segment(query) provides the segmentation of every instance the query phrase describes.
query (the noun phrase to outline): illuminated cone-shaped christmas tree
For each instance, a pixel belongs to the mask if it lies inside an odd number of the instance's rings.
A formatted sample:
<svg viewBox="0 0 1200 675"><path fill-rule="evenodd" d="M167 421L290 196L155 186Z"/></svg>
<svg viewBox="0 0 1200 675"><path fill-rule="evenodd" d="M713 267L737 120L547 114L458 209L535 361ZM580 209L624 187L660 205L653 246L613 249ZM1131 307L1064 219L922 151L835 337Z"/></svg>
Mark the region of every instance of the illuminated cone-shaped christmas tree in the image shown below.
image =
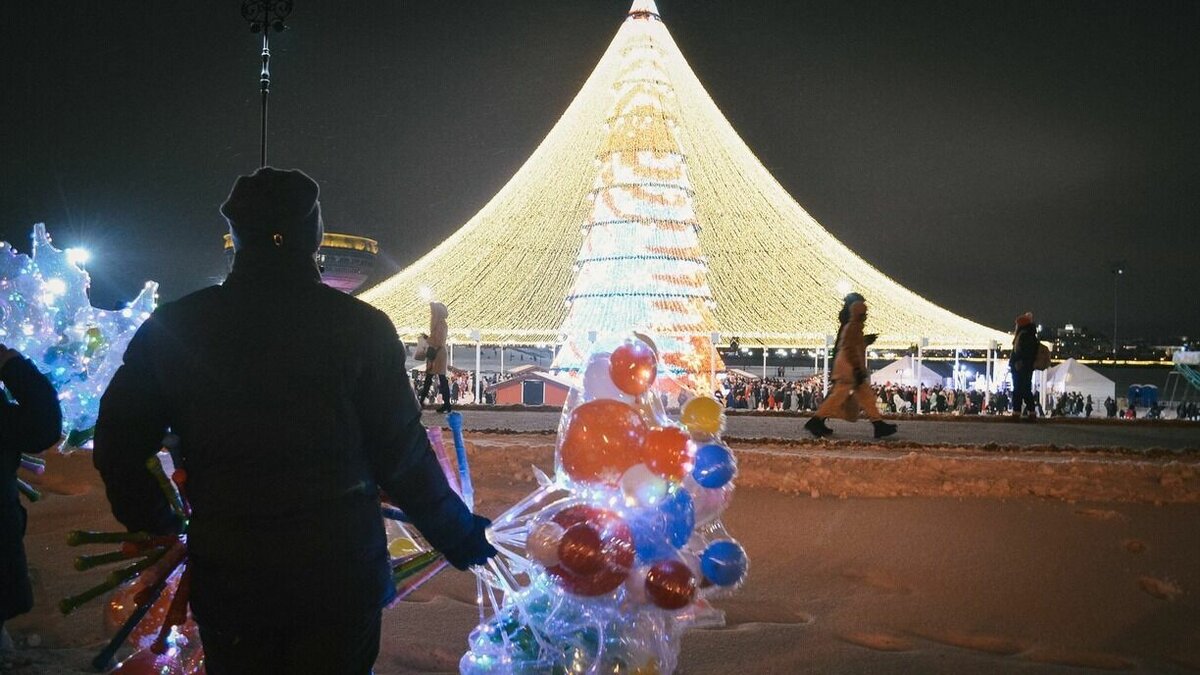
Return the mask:
<svg viewBox="0 0 1200 675"><path fill-rule="evenodd" d="M560 331L567 338L554 367L578 373L594 339L602 343L615 342L619 331L634 329L655 334L662 366L696 391L711 391L709 376L714 370L711 334L716 329L711 310L715 304L707 281L708 267L698 236L701 225L697 219L686 157L679 138L674 92L664 63L664 49L649 32L627 42L614 86L615 101L604 124L605 136L596 156L597 174L590 196L591 210L583 226L585 236L575 263L576 279L566 299L569 309ZM657 20L656 14L646 9L640 18L647 21Z"/></svg>
<svg viewBox="0 0 1200 675"><path fill-rule="evenodd" d="M511 180L465 224L425 256L359 297L386 312L406 342L428 329L428 288L451 309L450 341L524 345L557 342L562 331L620 329L656 324L664 326L712 324L714 333L778 347L821 347L836 329L836 316L849 289L865 294L872 306L872 332L879 332L878 348L904 348L923 336L931 347L982 347L1006 335L956 315L915 294L855 254L816 221L771 175L726 119L674 41L653 0L634 0L625 21L562 117ZM684 273L665 258L650 259L635 271L672 276L658 287L661 302L682 302L683 306L669 312L640 296L627 298L629 311L650 310L626 324L610 313L602 324L585 328L584 313L606 314L582 296L600 287L588 285L589 277L605 275L596 264L572 267L585 258L606 197L617 206L616 215L656 218L657 246L672 247L671 259L694 259L698 264ZM685 287L697 297L710 292L716 304L704 314L690 296L668 295ZM561 365L577 367L581 335L575 334ZM686 352L664 345L662 351L667 363ZM699 242L702 252L688 253L683 237ZM634 226L618 226L609 228L609 237L622 235ZM675 239L665 236L671 224L685 228ZM700 232L685 232L689 217L701 226Z"/></svg>

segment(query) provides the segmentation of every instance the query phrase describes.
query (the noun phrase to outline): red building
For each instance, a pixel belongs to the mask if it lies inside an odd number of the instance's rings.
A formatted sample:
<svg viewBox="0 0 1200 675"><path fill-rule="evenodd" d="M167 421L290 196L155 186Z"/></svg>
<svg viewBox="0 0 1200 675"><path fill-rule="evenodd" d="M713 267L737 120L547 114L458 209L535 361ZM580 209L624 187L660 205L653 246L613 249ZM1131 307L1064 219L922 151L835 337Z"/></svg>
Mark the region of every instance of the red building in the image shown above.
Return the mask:
<svg viewBox="0 0 1200 675"><path fill-rule="evenodd" d="M532 366L524 366L519 373L515 371L511 379L489 386L486 391L495 396L495 405L543 405L560 407L564 405L572 386L569 380Z"/></svg>

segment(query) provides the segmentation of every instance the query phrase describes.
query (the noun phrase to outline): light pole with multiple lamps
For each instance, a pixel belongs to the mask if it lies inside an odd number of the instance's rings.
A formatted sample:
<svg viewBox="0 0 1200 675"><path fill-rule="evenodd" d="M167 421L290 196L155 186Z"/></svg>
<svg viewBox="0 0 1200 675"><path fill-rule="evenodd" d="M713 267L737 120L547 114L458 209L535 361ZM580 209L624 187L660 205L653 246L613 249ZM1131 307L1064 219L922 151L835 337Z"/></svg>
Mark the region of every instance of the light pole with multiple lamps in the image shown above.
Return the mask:
<svg viewBox="0 0 1200 675"><path fill-rule="evenodd" d="M270 31L281 32L287 28L284 21L292 11L294 0L243 0L241 11L243 18L250 23L250 28L253 33L262 33L261 72L260 71L261 111L260 166L266 166L266 143L270 78L269 63L270 59L269 42Z"/></svg>

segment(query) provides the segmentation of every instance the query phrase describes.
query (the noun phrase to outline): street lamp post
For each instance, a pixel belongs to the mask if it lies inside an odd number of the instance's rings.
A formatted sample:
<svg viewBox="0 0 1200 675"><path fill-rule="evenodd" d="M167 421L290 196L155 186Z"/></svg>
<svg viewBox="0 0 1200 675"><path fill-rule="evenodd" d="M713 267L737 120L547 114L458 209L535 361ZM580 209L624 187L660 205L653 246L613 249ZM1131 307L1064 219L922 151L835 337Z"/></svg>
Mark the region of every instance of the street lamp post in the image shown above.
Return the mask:
<svg viewBox="0 0 1200 675"><path fill-rule="evenodd" d="M270 78L269 63L270 59L269 42L270 31L281 32L287 28L284 21L291 13L293 6L293 0L243 0L241 11L243 18L250 23L251 33L262 33L261 69L260 74L261 106L260 165L266 167L266 143Z"/></svg>
<svg viewBox="0 0 1200 675"><path fill-rule="evenodd" d="M1113 293L1113 345L1112 349L1114 362L1116 360L1118 351L1117 325L1118 307L1118 296L1119 280L1123 275L1125 270L1125 266L1124 262L1114 262L1111 268L1111 272L1113 275L1114 288Z"/></svg>

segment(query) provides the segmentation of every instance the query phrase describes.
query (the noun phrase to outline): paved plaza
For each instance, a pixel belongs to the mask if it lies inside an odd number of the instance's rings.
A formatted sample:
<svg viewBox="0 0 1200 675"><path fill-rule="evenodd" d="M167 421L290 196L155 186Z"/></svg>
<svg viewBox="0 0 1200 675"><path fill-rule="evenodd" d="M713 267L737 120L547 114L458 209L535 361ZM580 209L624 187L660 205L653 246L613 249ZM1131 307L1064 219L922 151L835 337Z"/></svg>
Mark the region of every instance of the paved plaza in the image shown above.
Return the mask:
<svg viewBox="0 0 1200 675"><path fill-rule="evenodd" d="M1020 423L994 418L973 418L947 419L905 417L895 420L900 426L899 434L881 443L909 443L978 446L993 444L1000 446L1048 446L1084 448L1122 448L1136 450L1200 451L1200 423L1065 419ZM462 410L466 431L555 432L561 417L559 411L484 408ZM726 439L755 439L803 440L812 438L802 427L808 417L787 413L773 414L734 414L727 417ZM873 441L871 425L865 422L852 423L830 420L836 433L825 442L852 441ZM426 425L444 424L444 417L427 408L424 416Z"/></svg>

